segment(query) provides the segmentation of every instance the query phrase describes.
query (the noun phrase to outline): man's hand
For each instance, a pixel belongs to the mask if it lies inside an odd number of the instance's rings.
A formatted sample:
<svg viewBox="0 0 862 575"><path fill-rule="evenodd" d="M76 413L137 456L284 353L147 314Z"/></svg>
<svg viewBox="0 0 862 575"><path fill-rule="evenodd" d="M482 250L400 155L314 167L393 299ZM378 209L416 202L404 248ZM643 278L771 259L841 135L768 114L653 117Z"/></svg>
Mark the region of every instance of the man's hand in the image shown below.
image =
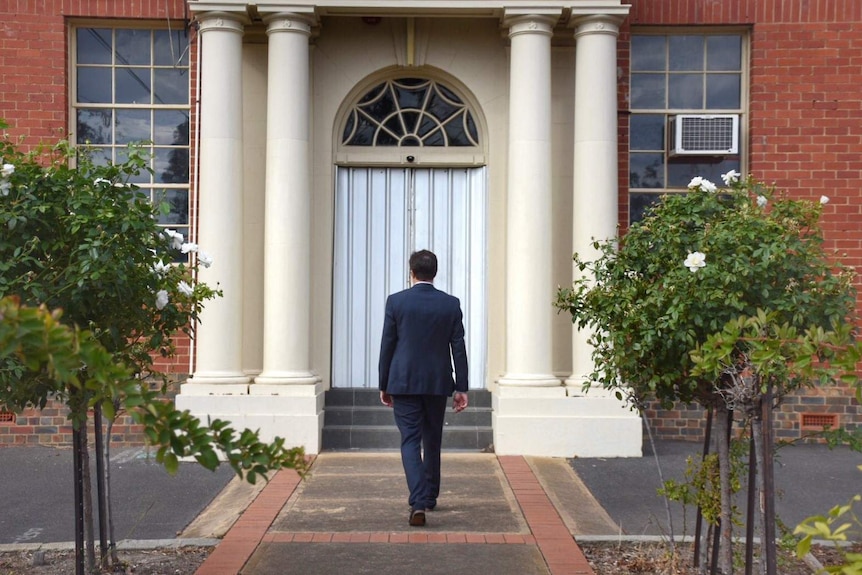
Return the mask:
<svg viewBox="0 0 862 575"><path fill-rule="evenodd" d="M380 391L380 399L382 404L388 407L393 407L393 401L391 395L386 392L382 391Z"/></svg>
<svg viewBox="0 0 862 575"><path fill-rule="evenodd" d="M453 399L453 410L457 413L463 411L468 405L468 397L467 393L461 392L455 392Z"/></svg>

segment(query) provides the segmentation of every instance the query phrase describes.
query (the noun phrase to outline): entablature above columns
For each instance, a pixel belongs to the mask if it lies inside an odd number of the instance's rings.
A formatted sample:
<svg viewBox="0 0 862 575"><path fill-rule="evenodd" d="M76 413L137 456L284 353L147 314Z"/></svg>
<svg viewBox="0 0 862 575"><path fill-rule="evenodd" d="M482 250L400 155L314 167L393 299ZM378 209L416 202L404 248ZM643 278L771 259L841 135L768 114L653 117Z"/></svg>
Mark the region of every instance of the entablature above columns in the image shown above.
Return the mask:
<svg viewBox="0 0 862 575"><path fill-rule="evenodd" d="M262 18L265 14L284 13L313 16L341 15L346 16L400 16L479 17L504 19L516 14L532 14L539 15L557 13L561 23L567 23L573 18L588 15L615 15L623 18L629 13L630 5L622 4L622 0L324 0L294 0L259 2L250 2L246 0L188 0L189 10L197 14L213 11L243 13L254 21Z"/></svg>

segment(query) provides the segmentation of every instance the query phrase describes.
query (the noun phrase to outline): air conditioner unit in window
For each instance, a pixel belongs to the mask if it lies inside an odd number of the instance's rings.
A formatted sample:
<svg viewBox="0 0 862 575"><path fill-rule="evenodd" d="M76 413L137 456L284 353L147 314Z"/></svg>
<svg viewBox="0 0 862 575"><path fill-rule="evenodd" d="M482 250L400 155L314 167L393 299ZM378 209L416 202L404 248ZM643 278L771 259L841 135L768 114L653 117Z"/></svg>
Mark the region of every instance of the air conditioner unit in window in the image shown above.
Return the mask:
<svg viewBox="0 0 862 575"><path fill-rule="evenodd" d="M670 133L673 139L670 143L670 154L674 156L693 155L732 155L738 153L739 131L739 114L722 114L704 115L682 114L670 117Z"/></svg>

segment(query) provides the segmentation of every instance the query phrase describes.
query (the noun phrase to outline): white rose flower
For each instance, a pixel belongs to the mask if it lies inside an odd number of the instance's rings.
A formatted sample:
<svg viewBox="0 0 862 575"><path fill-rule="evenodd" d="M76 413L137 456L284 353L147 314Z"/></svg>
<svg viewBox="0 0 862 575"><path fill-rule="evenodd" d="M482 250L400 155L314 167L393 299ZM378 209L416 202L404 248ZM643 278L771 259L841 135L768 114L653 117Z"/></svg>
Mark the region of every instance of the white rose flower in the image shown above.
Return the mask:
<svg viewBox="0 0 862 575"><path fill-rule="evenodd" d="M701 252L695 251L697 252L689 252L686 258L682 264L689 269L693 273L699 269L705 267L705 254Z"/></svg>
<svg viewBox="0 0 862 575"><path fill-rule="evenodd" d="M164 264L160 259L153 267L153 271L160 277L164 277L169 269L169 265Z"/></svg>
<svg viewBox="0 0 862 575"><path fill-rule="evenodd" d="M690 189L695 189L700 188L701 185L703 181L703 177L697 176L699 177L694 177L690 182L687 187Z"/></svg>
<svg viewBox="0 0 862 575"><path fill-rule="evenodd" d="M180 281L177 286L179 290L183 295L187 296L191 296L193 293L193 289L188 283L184 281Z"/></svg>
<svg viewBox="0 0 862 575"><path fill-rule="evenodd" d="M183 235L173 230L169 229L165 229L164 232L167 238L171 240L171 244L174 249L181 249L183 244Z"/></svg>
<svg viewBox="0 0 862 575"><path fill-rule="evenodd" d="M762 208L766 206L768 202L767 198L766 197L762 195L758 195L756 199L757 205Z"/></svg>
<svg viewBox="0 0 862 575"><path fill-rule="evenodd" d="M714 183L709 180L703 179L700 185L701 190L706 192L713 193L717 191L717 187Z"/></svg>
<svg viewBox="0 0 862 575"><path fill-rule="evenodd" d="M165 290L159 290L156 295L156 306L158 310L162 310L166 306L168 302L168 292Z"/></svg>
<svg viewBox="0 0 862 575"><path fill-rule="evenodd" d="M213 264L213 258L209 254L203 251L198 251L198 261L203 267L208 268Z"/></svg>
<svg viewBox="0 0 862 575"><path fill-rule="evenodd" d="M190 252L198 252L198 244L189 242L187 243L183 243L181 247L181 251L184 255Z"/></svg>
<svg viewBox="0 0 862 575"><path fill-rule="evenodd" d="M739 181L740 173L734 170L731 170L721 176L722 180L724 181L725 185L730 185Z"/></svg>
<svg viewBox="0 0 862 575"><path fill-rule="evenodd" d="M821 205L823 205L827 204L830 200L830 198L828 196L822 195L819 201Z"/></svg>
<svg viewBox="0 0 862 575"><path fill-rule="evenodd" d="M15 170L14 164L4 163L0 169L0 174L3 178L7 178L13 174Z"/></svg>

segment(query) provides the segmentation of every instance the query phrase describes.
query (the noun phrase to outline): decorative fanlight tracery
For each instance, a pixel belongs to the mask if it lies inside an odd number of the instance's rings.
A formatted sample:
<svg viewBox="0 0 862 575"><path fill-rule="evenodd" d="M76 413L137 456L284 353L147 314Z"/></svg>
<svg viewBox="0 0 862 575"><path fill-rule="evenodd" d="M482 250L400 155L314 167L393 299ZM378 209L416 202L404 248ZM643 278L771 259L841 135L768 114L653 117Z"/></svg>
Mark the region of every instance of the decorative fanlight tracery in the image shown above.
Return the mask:
<svg viewBox="0 0 862 575"><path fill-rule="evenodd" d="M479 145L478 129L471 110L452 90L434 80L417 78L399 78L380 83L366 93L350 111L346 121L342 137L342 145L353 146L380 146L469 147Z"/></svg>

